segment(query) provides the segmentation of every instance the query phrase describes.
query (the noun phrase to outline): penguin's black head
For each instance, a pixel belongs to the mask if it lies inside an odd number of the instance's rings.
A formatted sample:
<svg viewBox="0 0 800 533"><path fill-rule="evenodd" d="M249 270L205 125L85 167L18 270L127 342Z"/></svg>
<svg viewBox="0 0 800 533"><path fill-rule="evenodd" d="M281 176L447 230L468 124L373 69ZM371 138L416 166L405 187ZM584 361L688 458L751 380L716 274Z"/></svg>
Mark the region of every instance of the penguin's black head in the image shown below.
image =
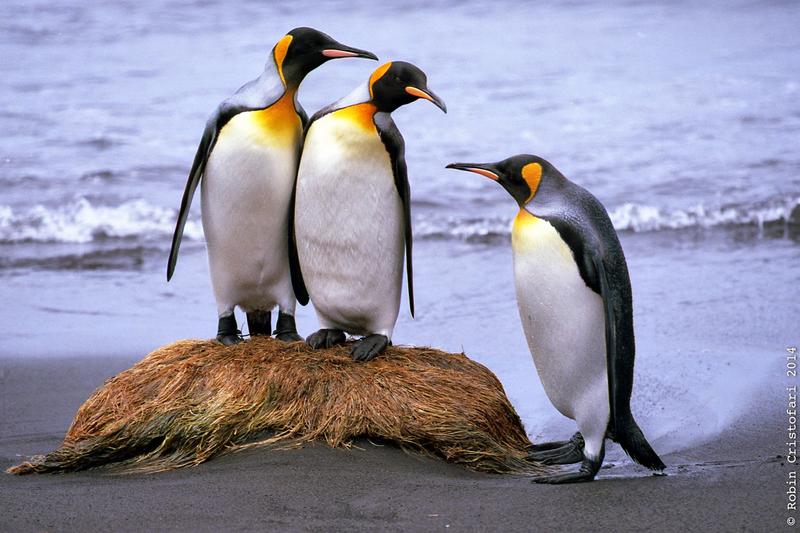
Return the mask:
<svg viewBox="0 0 800 533"><path fill-rule="evenodd" d="M298 86L307 74L330 59L348 57L359 57L377 60L377 58L373 53L341 44L323 32L307 27L300 27L292 30L279 41L273 49L273 57L281 77L287 86Z"/></svg>
<svg viewBox="0 0 800 533"><path fill-rule="evenodd" d="M420 98L430 101L445 112L447 112L445 103L427 87L427 77L421 69L409 63L401 61L387 62L374 72L369 79L369 90L372 101L380 111L391 112L401 106L412 102Z"/></svg>
<svg viewBox="0 0 800 533"><path fill-rule="evenodd" d="M468 171L483 175L495 181L504 187L522 208L526 205L536 196L542 177L551 171L552 165L545 160L537 156L522 154L494 163L450 163L446 168Z"/></svg>

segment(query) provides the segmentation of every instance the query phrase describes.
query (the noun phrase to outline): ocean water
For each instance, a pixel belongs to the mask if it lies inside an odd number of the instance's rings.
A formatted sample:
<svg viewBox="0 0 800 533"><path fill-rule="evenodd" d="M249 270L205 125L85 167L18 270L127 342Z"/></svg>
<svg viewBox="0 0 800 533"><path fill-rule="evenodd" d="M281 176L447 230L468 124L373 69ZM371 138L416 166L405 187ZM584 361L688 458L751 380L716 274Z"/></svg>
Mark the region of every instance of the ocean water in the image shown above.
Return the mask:
<svg viewBox="0 0 800 533"><path fill-rule="evenodd" d="M7 0L0 9L0 125L4 134L0 154L0 318L7 332L0 340L0 356L52 357L82 354L134 357L178 338L214 336L216 321L196 201L173 282L166 284L165 267L178 204L205 119L219 101L260 72L273 44L289 29L302 25L317 27L345 43L369 49L381 58L410 60L428 73L430 87L447 101L448 115L421 101L393 114L405 137L413 200L417 318L402 309L394 341L465 352L497 372L532 436L561 437L574 429L546 402L518 322L511 269L509 226L516 209L511 197L487 179L443 169L447 163L460 160L493 161L524 151L546 157L570 178L591 190L607 207L625 247L633 282L638 346L633 410L658 450L678 450L713 436L746 412L750 396L779 373L785 347L800 343L800 32L800 3L773 1L711 2L619 2L608 5L566 0L537 5L521 2L310 2L273 3L196 1L104 3ZM372 61L333 61L309 75L299 98L309 114L350 91L377 66ZM317 328L312 309L304 307L297 316L303 335Z"/></svg>

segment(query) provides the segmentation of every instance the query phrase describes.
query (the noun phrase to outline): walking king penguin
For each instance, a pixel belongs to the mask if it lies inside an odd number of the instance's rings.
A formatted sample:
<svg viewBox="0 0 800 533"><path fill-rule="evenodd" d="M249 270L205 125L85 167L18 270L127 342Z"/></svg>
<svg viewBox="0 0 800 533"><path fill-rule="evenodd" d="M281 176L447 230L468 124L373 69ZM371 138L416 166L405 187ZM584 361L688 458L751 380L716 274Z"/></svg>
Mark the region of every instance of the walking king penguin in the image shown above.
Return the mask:
<svg viewBox="0 0 800 533"><path fill-rule="evenodd" d="M404 140L389 114L399 107L423 97L447 112L444 102L427 88L426 76L418 67L405 62L388 62L377 69L366 82L349 95L314 115L307 130L296 186L295 231L299 269L291 270L299 302L313 301L321 328L306 340L314 348L329 347L345 341L345 332L365 336L356 343L351 352L355 360L366 361L381 353L390 342L399 310L402 282L404 248L405 252L410 312L414 314L410 196L404 152Z"/></svg>
<svg viewBox="0 0 800 533"><path fill-rule="evenodd" d="M296 28L280 39L273 49L263 74L243 86L232 96L221 103L209 118L192 166L182 200L168 264L167 279L172 277L184 228L194 192L203 177L201 198L202 220L208 250L210 273L219 316L217 339L226 346L241 341L234 314L234 306L240 306L247 314L250 335L271 335L271 308L280 306L275 335L282 341L303 340L297 334L294 317L295 299L291 282L289 255L290 205L307 116L297 101L298 87L308 73L330 59L346 57L378 58L372 53L340 44L329 36L312 28Z"/></svg>
<svg viewBox="0 0 800 533"><path fill-rule="evenodd" d="M576 421L579 431L570 441L539 445L532 450L531 457L550 464L582 463L578 472L536 478L537 483L566 483L593 480L602 463L606 436L618 442L634 461L654 470L663 470L665 465L648 443L634 419L630 408L634 363L634 339L631 286L623 251L606 210L592 194L570 181L544 159L529 155L518 155L500 162L489 164L453 163L446 167L481 174L501 184L518 203L520 208L512 229L513 262L518 306L525 335L544 389L554 406L564 415Z"/></svg>

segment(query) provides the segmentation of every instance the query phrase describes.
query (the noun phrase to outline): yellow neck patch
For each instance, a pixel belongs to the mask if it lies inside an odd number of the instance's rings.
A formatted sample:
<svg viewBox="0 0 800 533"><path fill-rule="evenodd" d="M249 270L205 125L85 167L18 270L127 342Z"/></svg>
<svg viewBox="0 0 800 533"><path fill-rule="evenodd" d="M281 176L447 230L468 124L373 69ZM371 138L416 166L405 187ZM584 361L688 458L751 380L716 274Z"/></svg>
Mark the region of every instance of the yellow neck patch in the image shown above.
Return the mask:
<svg viewBox="0 0 800 533"><path fill-rule="evenodd" d="M373 87L374 83L384 76L391 66L393 62L388 62L374 71L370 77L369 82L369 87L370 97L373 98Z"/></svg>
<svg viewBox="0 0 800 533"><path fill-rule="evenodd" d="M253 129L253 135L262 143L284 146L293 146L299 142L299 137L302 131L302 124L294 105L294 91L288 91L270 107L262 110L246 113L252 121Z"/></svg>
<svg viewBox="0 0 800 533"><path fill-rule="evenodd" d="M551 223L544 219L539 218L524 209L520 209L514 221L512 229L512 247L515 254L536 254L548 258L547 260L554 260L560 257L562 261L573 265L575 264L572 252Z"/></svg>
<svg viewBox="0 0 800 533"><path fill-rule="evenodd" d="M374 115L377 110L376 106L371 103L363 103L344 108L335 112L334 113L337 119L341 119L349 121L355 124L365 131L375 131Z"/></svg>
<svg viewBox="0 0 800 533"><path fill-rule="evenodd" d="M286 83L283 72L283 63L287 54L289 46L293 38L291 35L285 35L275 46L273 50L275 62L281 79L285 86Z"/></svg>
<svg viewBox="0 0 800 533"><path fill-rule="evenodd" d="M523 178L528 185L531 192L525 203L526 204L532 200L538 189L541 180L542 172L542 166L538 163L529 163L522 168L521 173Z"/></svg>
<svg viewBox="0 0 800 533"><path fill-rule="evenodd" d="M525 209L520 209L513 222L512 235L522 232L533 225L541 221L542 220L535 216Z"/></svg>
<svg viewBox="0 0 800 533"><path fill-rule="evenodd" d="M521 251L533 248L535 244L532 240L532 231L541 220L524 209L520 209L513 222L512 229L512 246L515 251Z"/></svg>

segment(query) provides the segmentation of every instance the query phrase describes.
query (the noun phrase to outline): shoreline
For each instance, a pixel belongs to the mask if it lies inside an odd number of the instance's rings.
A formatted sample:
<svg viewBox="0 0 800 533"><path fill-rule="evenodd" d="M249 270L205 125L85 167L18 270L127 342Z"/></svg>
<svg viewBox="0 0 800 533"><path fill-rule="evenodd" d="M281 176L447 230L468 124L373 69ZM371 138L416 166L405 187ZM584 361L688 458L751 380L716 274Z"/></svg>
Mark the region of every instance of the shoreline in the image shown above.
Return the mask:
<svg viewBox="0 0 800 533"><path fill-rule="evenodd" d="M269 529L310 531L340 529L397 531L443 529L471 531L501 529L506 531L553 530L686 530L765 529L785 527L785 478L790 470L775 457L782 454L784 416L776 410L766 417L759 405L780 405L783 387L774 382L759 390L746 414L711 442L661 456L668 465L667 476L655 476L627 459L613 443L597 481L580 485L544 486L533 484L526 477L480 474L437 460L408 454L392 446L376 446L364 439L350 449L332 449L320 443L289 450L256 449L225 455L198 466L159 474L114 476L95 471L61 475L0 476L0 530L26 531L99 530L260 530ZM0 357L0 467L7 468L25 456L50 451L58 445L78 406L106 379L136 362L133 358L14 359Z"/></svg>

